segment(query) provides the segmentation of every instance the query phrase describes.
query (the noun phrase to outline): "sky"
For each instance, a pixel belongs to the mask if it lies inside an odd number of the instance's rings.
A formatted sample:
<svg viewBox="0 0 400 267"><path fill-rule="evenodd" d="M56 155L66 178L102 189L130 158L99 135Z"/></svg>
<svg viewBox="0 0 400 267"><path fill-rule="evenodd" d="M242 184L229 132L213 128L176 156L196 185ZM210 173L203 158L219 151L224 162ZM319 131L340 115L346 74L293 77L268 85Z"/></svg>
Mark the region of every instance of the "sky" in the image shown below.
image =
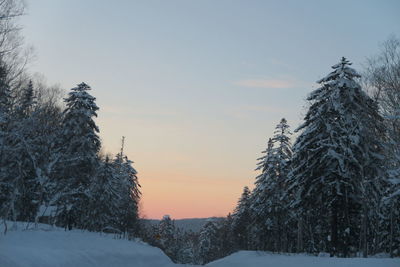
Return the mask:
<svg viewBox="0 0 400 267"><path fill-rule="evenodd" d="M367 58L378 53L380 44L391 35L400 36L400 1L394 0L277 1L245 0L146 0L139 1L73 0L27 0L27 14L20 21L27 44L34 46L35 58L29 65L30 72L44 74L49 84L57 84L67 90L82 82L89 84L100 108L97 120L105 152L116 154L119 150L122 136L126 138L125 152L134 163L142 188L141 215L146 218L161 218L165 213L176 219L202 217L225 216L233 210L244 186L252 187L258 173L254 171L258 159L279 120L285 116L293 131L301 122L305 111L307 94L317 87L315 81L329 73L343 55L354 63L354 67L360 71Z"/></svg>

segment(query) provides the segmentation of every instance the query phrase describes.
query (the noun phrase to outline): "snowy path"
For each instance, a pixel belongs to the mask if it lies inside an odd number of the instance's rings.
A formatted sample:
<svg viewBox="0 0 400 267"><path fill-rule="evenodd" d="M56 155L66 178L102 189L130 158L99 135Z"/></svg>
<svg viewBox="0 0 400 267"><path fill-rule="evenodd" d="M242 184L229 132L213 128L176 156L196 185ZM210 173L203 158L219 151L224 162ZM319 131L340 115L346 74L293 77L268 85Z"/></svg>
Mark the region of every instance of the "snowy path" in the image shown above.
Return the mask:
<svg viewBox="0 0 400 267"><path fill-rule="evenodd" d="M24 224L18 224L18 230L10 231L5 235L0 234L0 267L7 267L125 267L171 267L186 266L175 264L159 249L143 243L117 239L113 239L111 235L104 235L76 230L68 232L58 228L50 228L45 225L40 225L38 230L25 230ZM371 259L355 258L351 259L331 258L325 258L297 255L281 255L251 251L241 251L225 258L218 260L207 265L213 267L256 267L260 266L275 267L400 267L400 259Z"/></svg>

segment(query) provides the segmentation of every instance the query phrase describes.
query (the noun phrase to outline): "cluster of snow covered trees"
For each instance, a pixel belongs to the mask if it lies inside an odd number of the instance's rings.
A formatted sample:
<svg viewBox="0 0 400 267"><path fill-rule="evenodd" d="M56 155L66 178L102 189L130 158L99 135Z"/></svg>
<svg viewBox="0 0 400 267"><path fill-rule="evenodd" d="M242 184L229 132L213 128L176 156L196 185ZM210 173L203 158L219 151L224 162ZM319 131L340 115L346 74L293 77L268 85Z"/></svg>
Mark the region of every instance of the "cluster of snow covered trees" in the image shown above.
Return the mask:
<svg viewBox="0 0 400 267"><path fill-rule="evenodd" d="M269 139L267 148L257 167L262 172L256 179L254 191L250 192L246 186L232 217L233 239L238 249L252 249L285 252L303 252L314 253L327 252L336 256L353 256L361 252L365 256L378 253L389 253L393 256L400 255L399 173L398 140L398 132L393 135L393 129L398 130L398 116L387 116L379 106L380 102L374 100L364 92L357 81L360 75L350 67L351 63L344 58L333 67L333 72L317 82L322 86L308 95L309 108L302 125L296 129L298 135L292 147L289 128L285 118L278 124L273 138ZM397 83L397 98L400 93Z"/></svg>
<svg viewBox="0 0 400 267"><path fill-rule="evenodd" d="M100 155L101 142L98 134L99 130L94 121L98 108L95 103L95 98L89 94L90 87L85 82L72 89L64 100L66 108L62 109L53 103L37 98L34 85L31 81L13 89L9 86L7 74L1 67L0 88L0 116L1 120L0 145L1 149L0 160L1 164L0 181L0 216L5 220L37 222L45 217L47 221L70 229L74 227L96 231L131 232L135 230L137 223L140 192L136 172L127 156L123 154L123 150L113 158Z"/></svg>
<svg viewBox="0 0 400 267"><path fill-rule="evenodd" d="M233 213L225 218L209 220L199 233L184 233L175 228L170 218L164 218L158 227L148 230L147 241L161 248L178 263L204 264L239 250L265 250L277 252L303 252L315 254L324 253L341 257L374 255L380 253L400 257L400 85L400 42L393 37L383 45L385 49L378 57L371 59L364 79L351 67L351 63L345 58L332 67L333 71L318 81L320 87L309 94L308 99L309 106L303 122L295 131L297 135L293 146L291 141L294 137L285 118L281 119L260 158L256 170L262 172L256 177L254 190L245 187ZM364 84L365 90L359 84Z"/></svg>
<svg viewBox="0 0 400 267"><path fill-rule="evenodd" d="M255 178L255 186L253 190L245 187L233 214L221 219L208 221L200 232L193 235L186 246L187 255L192 255L184 260L175 257L176 262L203 264L225 256L238 250L265 250L277 252L303 252L315 254L328 253L333 256L347 257L352 256L366 256L382 253L400 257L400 159L399 154L400 142L400 42L396 39L391 39L385 43L386 51L371 62L366 74L367 79L361 81L360 76L351 66L351 62L344 58L332 67L333 71L319 81L320 87L308 95L309 107L302 124L295 130L297 134L294 144L291 144L292 134L286 119L282 119L276 127L274 134L269 140L256 169L262 172ZM360 83L367 84L370 94L361 88ZM177 248L182 248L184 244L175 239Z"/></svg>
<svg viewBox="0 0 400 267"><path fill-rule="evenodd" d="M200 231L186 231L176 226L174 221L166 214L158 224L152 225L147 222L142 225L141 236L145 241L154 246L161 248L174 262L184 264L205 264L216 259L221 258L235 251L229 246L233 245L230 241L230 220L223 218L208 218L204 224Z"/></svg>
<svg viewBox="0 0 400 267"><path fill-rule="evenodd" d="M5 0L0 2L0 217L5 224L7 220L36 222L45 221L71 229L73 227L97 231L109 231L125 233L131 233L137 228L138 212L138 204L140 193L136 172L127 156L123 154L123 150L114 157L104 156L100 154L101 142L98 134L99 130L94 120L98 108L87 84L83 83L72 89L62 103L60 90L54 87L49 87L39 80L27 73L26 64L29 58L24 50L23 40L16 19L24 13L24 2L19 0Z"/></svg>

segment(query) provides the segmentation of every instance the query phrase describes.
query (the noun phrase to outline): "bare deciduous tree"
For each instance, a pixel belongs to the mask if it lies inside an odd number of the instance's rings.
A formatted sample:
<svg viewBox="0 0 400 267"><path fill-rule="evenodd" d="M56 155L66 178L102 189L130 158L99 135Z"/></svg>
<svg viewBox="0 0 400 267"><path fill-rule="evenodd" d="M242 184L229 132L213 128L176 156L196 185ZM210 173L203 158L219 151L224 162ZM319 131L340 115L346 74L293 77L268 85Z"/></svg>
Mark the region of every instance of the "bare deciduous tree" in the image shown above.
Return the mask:
<svg viewBox="0 0 400 267"><path fill-rule="evenodd" d="M6 68L7 76L9 83L12 88L20 87L22 83L26 82L27 77L24 74L26 66L32 55L32 48L25 47L23 36L20 34L21 28L18 24L18 19L24 14L25 8L25 4L23 0L0 0L0 61Z"/></svg>
<svg viewBox="0 0 400 267"><path fill-rule="evenodd" d="M379 103L384 114L384 115L392 117L399 117L400 113L400 40L394 36L392 36L382 44L381 51L377 56L368 59L365 74L366 82L373 96Z"/></svg>
<svg viewBox="0 0 400 267"><path fill-rule="evenodd" d="M395 249L400 243L400 217L398 211L400 207L400 40L392 35L387 41L383 43L380 53L376 56L368 60L365 75L365 82L375 100L378 101L381 111L385 119L389 137L387 148L387 158L388 180L391 185L385 194L384 202L387 209L386 211L388 219L388 229L385 231L389 233L385 237L391 256L395 255Z"/></svg>

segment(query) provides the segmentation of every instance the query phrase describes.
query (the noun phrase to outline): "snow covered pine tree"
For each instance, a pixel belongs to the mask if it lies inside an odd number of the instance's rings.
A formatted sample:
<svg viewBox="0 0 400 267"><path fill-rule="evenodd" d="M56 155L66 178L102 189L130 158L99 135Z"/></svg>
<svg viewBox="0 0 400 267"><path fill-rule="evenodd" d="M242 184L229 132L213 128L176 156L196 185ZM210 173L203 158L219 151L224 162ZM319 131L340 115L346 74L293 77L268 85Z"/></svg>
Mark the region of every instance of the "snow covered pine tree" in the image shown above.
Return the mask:
<svg viewBox="0 0 400 267"><path fill-rule="evenodd" d="M60 161L59 186L60 197L58 202L57 223L70 229L74 226L82 229L88 222L86 217L90 196L89 187L96 169L99 164L98 154L101 144L98 134L99 130L93 119L97 114L98 107L95 103L95 98L87 92L91 89L89 85L82 83L72 89L65 101L67 107L64 111L62 124L63 128L60 143L63 147L63 157Z"/></svg>
<svg viewBox="0 0 400 267"><path fill-rule="evenodd" d="M125 234L134 234L137 229L138 224L139 212L138 207L141 193L140 190L140 186L137 175L137 172L132 165L133 163L123 152L125 138L123 136L121 150L116 156L113 163L115 169L117 174L118 186L118 192L119 196L117 205L118 205L117 213L118 219L117 225L118 229Z"/></svg>
<svg viewBox="0 0 400 267"><path fill-rule="evenodd" d="M266 155L261 157L256 170L261 169L262 173L256 177L255 187L252 197L252 211L253 219L251 232L253 232L255 245L254 249L258 249L276 251L287 251L289 244L289 233L288 224L290 221L287 205L289 195L285 194L290 167L289 165L292 155L289 126L284 117L277 126L272 139L269 139L267 149L263 151Z"/></svg>
<svg viewBox="0 0 400 267"><path fill-rule="evenodd" d="M210 218L205 224L202 229L200 233L199 240L199 255L201 264L205 264L218 258L219 254L220 247L220 243L218 231L219 231L217 223L215 220Z"/></svg>
<svg viewBox="0 0 400 267"><path fill-rule="evenodd" d="M256 170L261 170L261 174L256 177L255 187L251 195L250 208L251 219L251 223L248 229L251 242L251 249L262 250L267 250L267 237L269 234L267 228L268 217L267 216L269 201L267 194L267 189L270 176L274 176L274 172L270 170L273 168L273 143L271 137L268 141L267 149L261 152L265 154L265 155L259 158L258 157L259 163L258 161Z"/></svg>
<svg viewBox="0 0 400 267"><path fill-rule="evenodd" d="M328 251L333 255L348 256L355 253L359 249L363 249L366 256L366 247L369 240L368 229L373 227L379 205L383 171L382 147L380 137L385 130L375 102L363 91L355 79L361 76L350 67L351 63L343 57L340 62L332 67L334 71L322 79L318 81L322 86L311 93L308 98L311 104L305 118L305 122L296 130L301 132L294 145L294 154L292 162L292 171L290 175L290 189L296 198L290 203L304 228L299 230L304 237L306 252L312 252ZM299 252L304 249L299 247ZM358 248L360 243L362 247Z"/></svg>
<svg viewBox="0 0 400 267"><path fill-rule="evenodd" d="M250 209L250 199L251 193L248 187L246 185L243 190L242 194L238 202L234 212L232 216L232 231L234 242L236 246L234 247L238 250L249 250L249 239L248 228L251 222Z"/></svg>

